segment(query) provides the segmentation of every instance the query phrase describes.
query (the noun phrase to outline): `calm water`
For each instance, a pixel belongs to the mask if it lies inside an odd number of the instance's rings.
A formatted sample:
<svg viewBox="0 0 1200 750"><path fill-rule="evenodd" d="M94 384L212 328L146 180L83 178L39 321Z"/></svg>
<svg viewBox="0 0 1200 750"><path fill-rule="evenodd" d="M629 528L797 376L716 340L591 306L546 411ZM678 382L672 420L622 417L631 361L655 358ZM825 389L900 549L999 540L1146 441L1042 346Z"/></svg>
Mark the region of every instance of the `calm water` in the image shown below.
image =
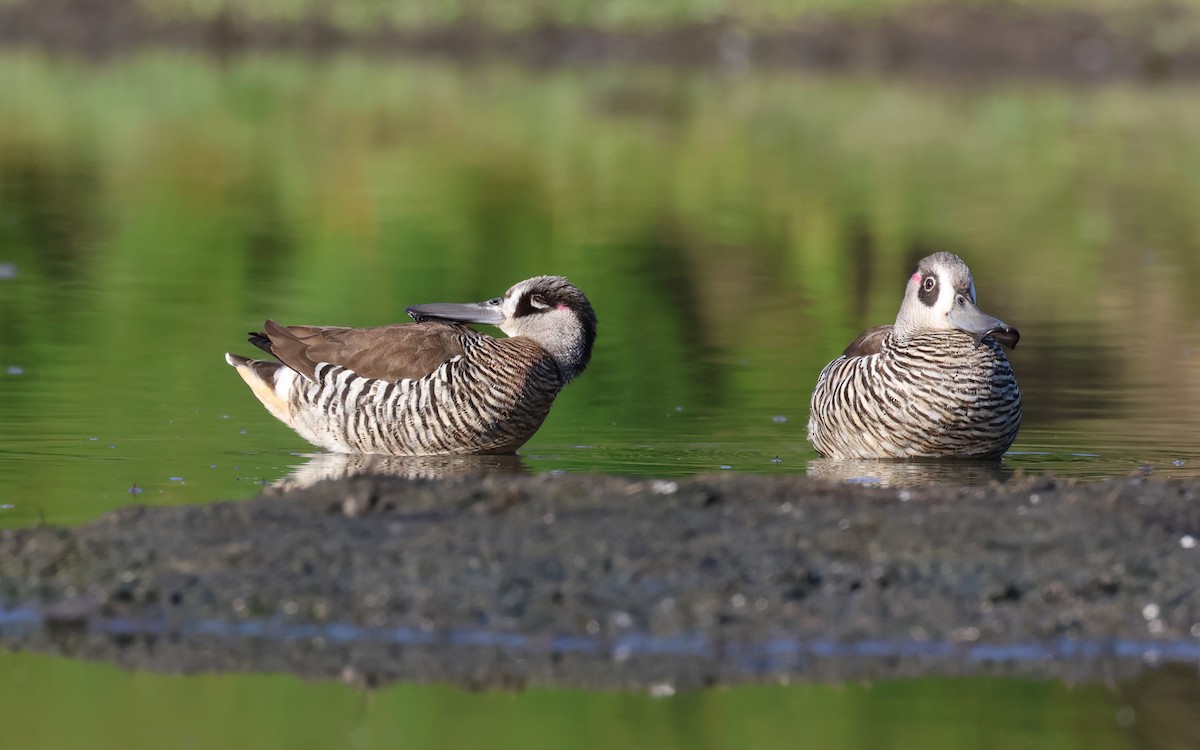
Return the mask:
<svg viewBox="0 0 1200 750"><path fill-rule="evenodd" d="M286 323L369 325L403 320L408 303L482 300L533 274L565 273L590 296L601 322L592 368L562 395L546 424L507 471L593 471L670 476L716 471L804 473L881 482L984 481L1022 470L1091 479L1135 472L1200 477L1200 91L1187 88L1063 88L1025 83L942 89L903 82L790 75L692 75L660 70L530 71L357 60L250 59L224 64L153 54L92 66L25 53L0 55L0 519L0 526L79 523L127 503L193 503L250 497L265 483L306 480L327 462L265 412L221 359L225 350L250 353L244 334L269 316ZM549 692L514 696L467 696L440 688L401 686L372 698L344 688L253 677L167 678L22 655L2 655L0 685L19 675L38 687L24 700L60 709L83 689L132 703L153 694L165 716L204 696L204 715L217 722L250 694L293 716L331 700L339 706L326 726L303 733L356 744L391 705L435 706L456 716L481 711L515 716L509 744L528 746L534 716L571 736L581 718L612 728L600 745L763 746L794 740L798 716L823 716L833 747L928 746L1131 747L1115 693L1024 683L918 681L878 689L768 688L667 699ZM983 309L1022 329L1021 344L1011 357L1026 398L1026 426L1002 465L838 463L819 460L804 439L808 394L821 367L864 327L891 321L914 260L937 248L959 252L973 267ZM417 747L471 746L472 730L410 729ZM4 698L0 709L36 717L30 704ZM246 735L278 737L245 718ZM114 727L110 745L124 747L131 734ZM29 734L49 748L60 734Z"/></svg>
<svg viewBox="0 0 1200 750"><path fill-rule="evenodd" d="M269 675L200 675L187 677L141 673L119 673L117 669L23 654L0 654L0 714L7 736L21 738L23 747L125 749L176 747L213 748L581 748L662 748L672 750L715 750L729 748L881 748L947 750L979 748L1138 750L1194 747L1197 693L1194 678L1167 669L1118 689L984 678L965 680L936 679L871 685L759 687L698 691L660 698L628 693L533 689L522 692L465 693L445 686L399 685L375 693ZM70 712L71 719L47 720L39 704Z"/></svg>

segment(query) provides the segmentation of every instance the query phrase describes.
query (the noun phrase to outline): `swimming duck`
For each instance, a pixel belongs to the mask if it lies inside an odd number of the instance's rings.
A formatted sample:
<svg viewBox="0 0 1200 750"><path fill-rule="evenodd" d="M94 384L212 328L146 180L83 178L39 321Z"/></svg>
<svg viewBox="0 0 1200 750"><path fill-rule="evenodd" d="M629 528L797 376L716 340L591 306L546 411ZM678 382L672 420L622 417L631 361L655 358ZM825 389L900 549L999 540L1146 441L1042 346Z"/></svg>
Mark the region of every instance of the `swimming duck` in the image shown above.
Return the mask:
<svg viewBox="0 0 1200 750"><path fill-rule="evenodd" d="M1021 423L1021 396L1012 369L1000 345L1015 348L1020 332L977 308L975 284L966 262L952 253L939 252L922 259L909 279L895 324L876 327L861 335L821 371L811 401L808 438L821 455L833 458L998 457L1013 443Z"/></svg>
<svg viewBox="0 0 1200 750"><path fill-rule="evenodd" d="M497 454L514 452L539 429L559 391L588 367L596 334L596 315L584 294L562 276L541 276L515 283L502 297L470 304L434 303L405 308L416 323L363 328L282 325L267 319L262 332L251 333L249 341L274 356L278 361L257 360L226 353L226 358L270 413L311 443L334 452L403 455ZM466 322L496 325L509 338L494 338L467 327Z"/></svg>

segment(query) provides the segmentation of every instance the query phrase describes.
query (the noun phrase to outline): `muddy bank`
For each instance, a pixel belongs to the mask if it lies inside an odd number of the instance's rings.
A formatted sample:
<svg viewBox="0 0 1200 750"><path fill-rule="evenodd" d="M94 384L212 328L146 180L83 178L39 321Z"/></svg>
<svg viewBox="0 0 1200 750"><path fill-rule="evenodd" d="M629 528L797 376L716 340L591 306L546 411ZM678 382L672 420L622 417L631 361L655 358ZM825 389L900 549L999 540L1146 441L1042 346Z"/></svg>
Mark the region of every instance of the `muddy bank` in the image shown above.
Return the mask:
<svg viewBox="0 0 1200 750"><path fill-rule="evenodd" d="M251 501L184 507L129 507L77 528L6 530L0 537L0 639L7 647L43 650L167 671L269 670L374 683L391 680L446 680L470 686L557 684L587 687L686 687L751 681L993 673L1096 679L1136 674L1148 663L1200 664L1200 482L1133 479L1087 484L1024 477L977 487L879 488L799 478L727 475L675 482L567 475L500 475L420 480L359 476L286 491L274 489Z"/></svg>
<svg viewBox="0 0 1200 750"><path fill-rule="evenodd" d="M17 0L0 6L0 45L27 45L107 57L137 48L165 46L206 51L222 56L259 51L282 51L323 54L348 50L380 55L436 56L463 61L505 60L540 66L621 62L728 68L765 67L917 73L953 77L1033 75L1095 80L1115 78L1190 79L1200 75L1200 20L1194 10L1171 3L1151 3L1119 9L1040 8L1026 4L994 5L935 3L854 16L825 13L804 13L791 20L766 23L727 17L705 20L684 14L676 23L649 28L604 28L562 22L550 8L526 19L504 29L464 14L434 26L400 27L383 18L362 28L350 26L321 11L331 6L314 5L307 16L272 15L267 7L250 16L229 5L208 13L150 13L137 0Z"/></svg>

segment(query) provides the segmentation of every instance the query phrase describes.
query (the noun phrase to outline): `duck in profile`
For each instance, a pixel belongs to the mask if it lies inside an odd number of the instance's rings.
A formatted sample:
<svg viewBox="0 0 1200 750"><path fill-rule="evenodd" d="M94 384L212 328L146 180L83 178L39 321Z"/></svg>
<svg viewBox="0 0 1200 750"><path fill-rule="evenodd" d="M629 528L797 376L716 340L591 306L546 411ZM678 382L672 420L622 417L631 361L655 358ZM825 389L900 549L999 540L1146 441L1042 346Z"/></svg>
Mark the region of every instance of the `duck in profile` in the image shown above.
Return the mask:
<svg viewBox="0 0 1200 750"><path fill-rule="evenodd" d="M909 279L895 324L870 329L850 344L841 355L823 368L811 399L808 438L821 455L832 458L1000 457L1015 440L1021 421L1021 397L1015 377L1001 346L1016 347L1019 331L978 309L972 274L960 257L941 251L922 259Z"/></svg>
<svg viewBox="0 0 1200 750"><path fill-rule="evenodd" d="M334 452L415 456L513 453L542 425L559 391L588 367L596 334L596 316L586 297L562 276L540 276L516 283L502 297L471 304L434 303L405 308L416 323L367 328L284 326L267 319L263 332L251 333L249 341L274 356L278 361L257 360L226 353L226 358L270 413L311 443ZM467 322L497 325L509 338L494 338L466 327Z"/></svg>

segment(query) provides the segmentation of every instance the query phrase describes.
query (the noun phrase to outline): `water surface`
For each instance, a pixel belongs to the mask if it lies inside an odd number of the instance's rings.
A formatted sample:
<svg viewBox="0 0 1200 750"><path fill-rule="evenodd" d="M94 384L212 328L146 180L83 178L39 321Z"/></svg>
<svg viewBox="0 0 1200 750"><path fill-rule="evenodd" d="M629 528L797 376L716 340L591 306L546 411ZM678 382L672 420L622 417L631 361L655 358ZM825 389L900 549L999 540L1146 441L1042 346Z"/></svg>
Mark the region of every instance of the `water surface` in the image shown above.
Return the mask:
<svg viewBox="0 0 1200 750"><path fill-rule="evenodd" d="M269 675L210 675L182 676L123 672L113 667L24 654L0 654L0 671L8 675L0 691L19 677L21 691L0 692L0 717L9 735L22 738L26 747L160 748L164 747L357 748L380 747L443 748L594 748L649 747L690 749L815 747L860 750L880 748L1093 748L1113 750L1184 747L1196 727L1190 705L1196 684L1174 670L1161 671L1115 691L1103 686L1069 686L993 678L955 679L847 685L757 686L674 694L665 685L657 695L534 689L518 693L497 692L467 693L444 686L398 685L372 692ZM37 721L41 704L68 700L74 705L72 721Z"/></svg>
<svg viewBox="0 0 1200 750"><path fill-rule="evenodd" d="M405 304L488 298L530 274L566 273L591 296L602 324L594 364L561 398L546 425L522 452L524 468L677 476L705 471L830 472L804 440L808 396L819 368L862 328L892 319L913 260L934 249L950 249L969 259L984 309L1022 328L1022 342L1012 357L1026 400L1026 425L1000 470L1052 471L1087 479L1145 471L1180 477L1200 473L1200 305L1192 292L1200 275L1200 220L1194 210L1200 161L1200 96L1190 89L1064 88L1031 84L939 89L893 81L780 74L690 74L654 69L533 71L356 60L246 59L224 66L163 54L124 58L96 67L10 51L0 67L0 278L0 524L75 523L127 502L174 503L246 497L305 463L310 447L264 413L220 357L227 350L250 352L243 335L269 316L287 323L366 325L403 320ZM974 481L997 474L944 466L903 468L907 481ZM892 469L831 467L854 480L885 480Z"/></svg>
<svg viewBox="0 0 1200 750"><path fill-rule="evenodd" d="M503 471L598 471L664 477L723 471L804 473L880 482L991 481L1020 470L1094 479L1131 473L1200 477L1200 99L1195 88L1064 87L1019 82L943 88L903 81L777 73L732 74L641 68L531 70L355 59L246 58L222 63L156 52L92 65L25 52L0 52L0 387L0 526L81 523L125 503L194 503L251 497L265 483L300 480L331 463L263 411L222 357L225 351L252 352L243 335L269 316L285 323L371 325L403 320L406 304L488 299L528 275L565 273L591 297L601 324L591 369L563 393L544 427ZM271 676L165 677L19 654L1 654L0 721L33 746L98 746L261 745L411 745L428 747L533 746L777 747L804 738L827 747L1168 747L1145 738L1175 727L1106 688L1023 682L920 680L881 686L743 688L667 698L554 691L473 696L445 688L402 684L374 695ZM973 267L982 308L1021 329L1021 344L1011 357L1025 397L1026 422L1012 450L999 465L820 461L804 439L808 397L820 368L864 328L891 321L915 259L937 249L960 253ZM49 720L44 707L85 714L83 722Z"/></svg>

